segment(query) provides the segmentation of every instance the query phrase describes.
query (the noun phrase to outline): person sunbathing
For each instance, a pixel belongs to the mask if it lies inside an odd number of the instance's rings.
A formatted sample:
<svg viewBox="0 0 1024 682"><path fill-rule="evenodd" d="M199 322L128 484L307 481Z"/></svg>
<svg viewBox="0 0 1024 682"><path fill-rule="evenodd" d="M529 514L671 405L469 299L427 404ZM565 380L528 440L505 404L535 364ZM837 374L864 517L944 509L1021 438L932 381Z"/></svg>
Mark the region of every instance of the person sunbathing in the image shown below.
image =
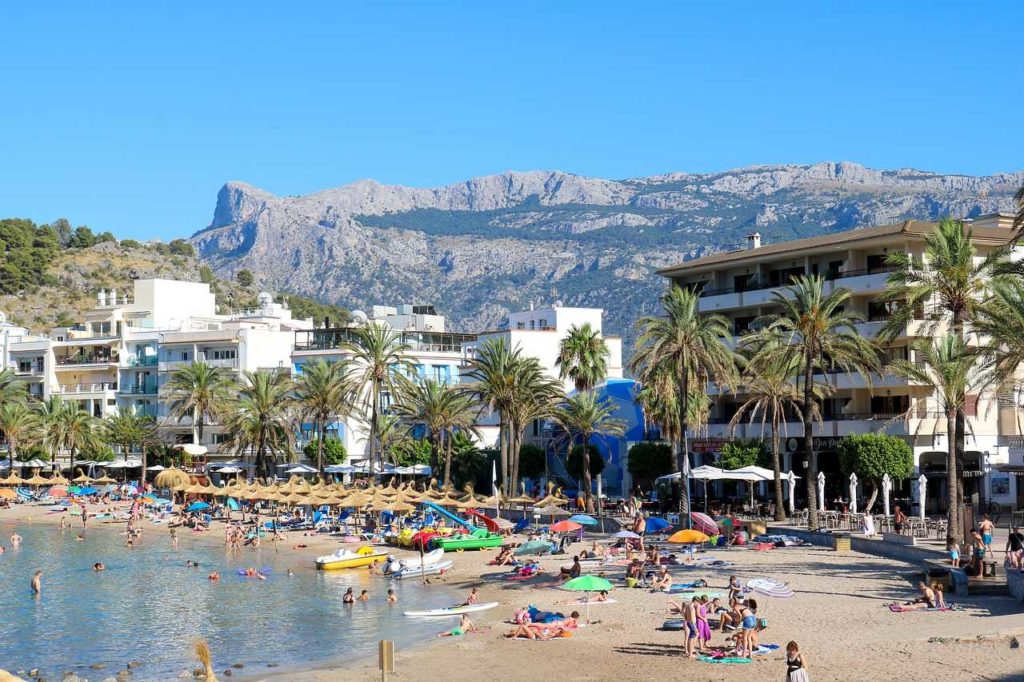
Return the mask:
<svg viewBox="0 0 1024 682"><path fill-rule="evenodd" d="M911 602L907 602L903 604L901 610L906 611L939 608L939 600L934 590L923 582L919 582L917 586L922 595Z"/></svg>
<svg viewBox="0 0 1024 682"><path fill-rule="evenodd" d="M518 625L510 632L505 635L506 638L523 638L533 640L548 640L554 638L567 636L571 634L568 630L562 627L550 624L532 623L523 623Z"/></svg>
<svg viewBox="0 0 1024 682"><path fill-rule="evenodd" d="M491 564L499 566L510 565L514 562L513 551L510 546L503 546L496 557L492 560Z"/></svg>
<svg viewBox="0 0 1024 682"><path fill-rule="evenodd" d="M656 591L664 591L666 592L671 590L673 579L666 566L661 566L658 573L654 577L652 583L652 588Z"/></svg>

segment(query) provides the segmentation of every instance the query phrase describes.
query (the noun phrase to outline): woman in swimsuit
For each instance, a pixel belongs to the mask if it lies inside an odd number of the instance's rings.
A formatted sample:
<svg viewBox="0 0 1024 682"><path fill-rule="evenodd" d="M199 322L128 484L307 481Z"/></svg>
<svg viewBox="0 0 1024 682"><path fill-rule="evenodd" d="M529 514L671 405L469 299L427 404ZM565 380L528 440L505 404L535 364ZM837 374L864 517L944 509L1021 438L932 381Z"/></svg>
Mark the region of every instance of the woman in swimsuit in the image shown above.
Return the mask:
<svg viewBox="0 0 1024 682"><path fill-rule="evenodd" d="M938 608L938 601L933 589L923 582L919 582L918 589L923 595L912 602L903 604L901 610L905 611Z"/></svg>

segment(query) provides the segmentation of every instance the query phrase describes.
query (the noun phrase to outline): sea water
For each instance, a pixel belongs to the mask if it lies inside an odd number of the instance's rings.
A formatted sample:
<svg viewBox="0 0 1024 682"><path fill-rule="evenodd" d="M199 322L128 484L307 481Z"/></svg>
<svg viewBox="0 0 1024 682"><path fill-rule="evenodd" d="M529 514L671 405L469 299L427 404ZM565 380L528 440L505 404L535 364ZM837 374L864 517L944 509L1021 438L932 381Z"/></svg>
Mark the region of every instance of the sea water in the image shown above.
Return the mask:
<svg viewBox="0 0 1024 682"><path fill-rule="evenodd" d="M235 674L248 675L273 672L269 667L307 666L341 657L356 659L375 655L378 639L394 639L398 648L427 638L454 624L450 619L419 619L402 616L402 610L439 608L460 601L451 588L418 580L394 581L370 575L366 569L347 571L311 571L312 559L298 557L289 549L274 550L272 544L230 555L210 537L205 544L193 545L186 529L179 547L172 550L167 530L146 527L143 542L131 550L123 547L125 536L107 529L89 529L79 542L80 526L62 533L54 527L0 522L0 543L8 549L0 558L0 668L10 671L36 669L47 679L57 680L69 669L93 681L114 675L130 661L139 661L132 680L172 680L198 665L193 653L194 640L204 637L209 643L217 672L239 662L246 666ZM370 602L343 605L345 588L370 591ZM270 568L266 581L237 576L238 567ZM30 581L36 569L43 570L41 598L30 595ZM19 548L12 548L9 539L15 527L24 540ZM393 587L400 601L392 607L386 603L386 590ZM216 569L222 580L210 582L206 576ZM106 571L96 572L91 568L97 561L106 564ZM190 559L199 563L199 569L185 566ZM293 535L288 544L301 542L301 537ZM105 664L102 670L90 668L92 664Z"/></svg>

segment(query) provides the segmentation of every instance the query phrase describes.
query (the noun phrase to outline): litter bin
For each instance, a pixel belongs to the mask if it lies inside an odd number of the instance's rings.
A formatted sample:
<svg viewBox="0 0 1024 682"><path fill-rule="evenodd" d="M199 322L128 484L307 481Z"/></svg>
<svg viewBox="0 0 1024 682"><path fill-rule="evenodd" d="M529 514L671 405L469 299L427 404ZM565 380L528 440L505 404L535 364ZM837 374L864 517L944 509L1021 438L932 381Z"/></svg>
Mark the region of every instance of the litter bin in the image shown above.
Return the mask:
<svg viewBox="0 0 1024 682"><path fill-rule="evenodd" d="M849 552L851 549L851 544L850 535L847 533L838 533L833 535L833 550L837 552Z"/></svg>

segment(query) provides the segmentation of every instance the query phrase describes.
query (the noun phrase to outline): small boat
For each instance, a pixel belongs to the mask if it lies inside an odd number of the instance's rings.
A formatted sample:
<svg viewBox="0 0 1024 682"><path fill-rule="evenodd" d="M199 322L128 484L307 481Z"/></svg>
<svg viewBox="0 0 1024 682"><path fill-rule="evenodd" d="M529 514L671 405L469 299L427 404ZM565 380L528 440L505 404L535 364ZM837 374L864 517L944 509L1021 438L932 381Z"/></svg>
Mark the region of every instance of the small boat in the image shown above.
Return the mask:
<svg viewBox="0 0 1024 682"><path fill-rule="evenodd" d="M419 568L440 562L444 555L444 549L437 549L426 553L421 557L417 556L399 559L392 558L384 567L385 574L397 573L403 569Z"/></svg>
<svg viewBox="0 0 1024 682"><path fill-rule="evenodd" d="M459 616L463 614L482 611L494 608L498 606L499 602L485 602L471 605L464 605L421 611L405 611L403 615L415 617L436 617Z"/></svg>
<svg viewBox="0 0 1024 682"><path fill-rule="evenodd" d="M367 545L353 552L343 547L333 554L321 556L315 559L316 567L321 570L335 570L365 567L369 566L375 561L383 562L387 556L387 552Z"/></svg>
<svg viewBox="0 0 1024 682"><path fill-rule="evenodd" d="M405 577L419 577L438 574L442 573L452 567L454 562L451 560L442 561L422 567L403 568L390 574L394 579L399 580Z"/></svg>

